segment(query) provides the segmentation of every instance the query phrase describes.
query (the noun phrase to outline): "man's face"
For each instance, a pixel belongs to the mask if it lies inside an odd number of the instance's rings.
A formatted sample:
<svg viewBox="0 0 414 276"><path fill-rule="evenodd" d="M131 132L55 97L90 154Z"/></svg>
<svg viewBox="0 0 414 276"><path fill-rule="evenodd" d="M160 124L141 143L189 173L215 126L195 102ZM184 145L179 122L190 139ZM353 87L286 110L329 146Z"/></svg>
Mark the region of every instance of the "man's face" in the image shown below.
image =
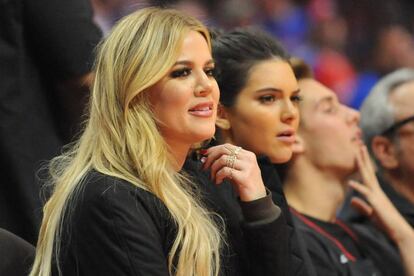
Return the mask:
<svg viewBox="0 0 414 276"><path fill-rule="evenodd" d="M396 138L394 143L397 150L395 151L398 162L399 169L405 178L410 179L414 179L414 120L411 120L395 130L395 136ZM399 122L412 116L414 116L414 81L410 81L396 88L391 94L389 99L395 108L395 122Z"/></svg>
<svg viewBox="0 0 414 276"><path fill-rule="evenodd" d="M303 97L303 101L300 106L301 116L303 122L299 129L299 135L303 140L304 151L302 155L309 160L316 168L333 173L338 177L342 178L351 174L356 171L356 151L360 146L361 131L359 127L359 112L340 103L335 93L314 79L303 79L299 81L299 86Z"/></svg>

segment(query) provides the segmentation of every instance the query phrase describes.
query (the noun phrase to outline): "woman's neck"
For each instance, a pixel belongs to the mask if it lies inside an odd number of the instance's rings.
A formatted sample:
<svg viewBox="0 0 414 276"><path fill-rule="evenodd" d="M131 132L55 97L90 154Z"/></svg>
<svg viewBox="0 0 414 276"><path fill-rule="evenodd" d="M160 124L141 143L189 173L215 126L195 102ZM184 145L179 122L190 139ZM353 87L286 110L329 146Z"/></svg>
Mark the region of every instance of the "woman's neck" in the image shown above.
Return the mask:
<svg viewBox="0 0 414 276"><path fill-rule="evenodd" d="M177 172L181 170L187 157L189 151L191 147L191 145L186 144L178 142L171 141L167 141L168 148L172 158L172 163L173 169Z"/></svg>
<svg viewBox="0 0 414 276"><path fill-rule="evenodd" d="M284 184L284 191L289 205L299 212L323 221L331 222L335 221L338 208L342 205L345 195L346 190L344 186L343 181L334 175L325 172L316 167L303 164L303 166L295 166L296 162L289 171Z"/></svg>

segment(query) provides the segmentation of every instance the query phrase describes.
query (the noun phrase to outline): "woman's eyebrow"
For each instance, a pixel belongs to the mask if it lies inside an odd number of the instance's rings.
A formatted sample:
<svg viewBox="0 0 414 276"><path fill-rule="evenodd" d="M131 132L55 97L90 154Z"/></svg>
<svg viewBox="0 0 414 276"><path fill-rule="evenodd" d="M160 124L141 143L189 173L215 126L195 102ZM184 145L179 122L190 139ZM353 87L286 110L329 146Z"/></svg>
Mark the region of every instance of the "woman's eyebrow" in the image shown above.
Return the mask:
<svg viewBox="0 0 414 276"><path fill-rule="evenodd" d="M284 90L278 88L272 87L266 87L256 90L257 93L263 92L267 92L269 91L279 93L283 93ZM300 89L298 89L294 91L293 90L292 94L295 94L300 92Z"/></svg>
<svg viewBox="0 0 414 276"><path fill-rule="evenodd" d="M269 91L276 92L280 93L284 91L281 89L280 89L273 87L265 87L257 90L255 91L257 92L267 92Z"/></svg>
<svg viewBox="0 0 414 276"><path fill-rule="evenodd" d="M185 60L180 60L176 62L175 62L173 66L180 65L191 65L192 63L191 61Z"/></svg>
<svg viewBox="0 0 414 276"><path fill-rule="evenodd" d="M191 65L195 63L189 60L177 60L179 61L175 62L173 66L180 65ZM213 59L210 59L205 62L205 65L213 64L215 63Z"/></svg>

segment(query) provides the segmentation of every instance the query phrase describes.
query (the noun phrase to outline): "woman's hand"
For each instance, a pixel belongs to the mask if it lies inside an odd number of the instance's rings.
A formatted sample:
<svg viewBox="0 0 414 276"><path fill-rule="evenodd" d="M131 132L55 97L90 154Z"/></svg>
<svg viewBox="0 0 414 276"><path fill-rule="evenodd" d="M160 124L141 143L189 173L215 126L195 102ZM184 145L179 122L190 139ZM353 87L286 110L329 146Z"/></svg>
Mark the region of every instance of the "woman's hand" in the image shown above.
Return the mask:
<svg viewBox="0 0 414 276"><path fill-rule="evenodd" d="M257 162L255 154L251 152L230 144L223 144L225 145L214 146L202 152L203 169L211 168L211 179L217 184L222 183L225 178L232 182L234 186L235 186L242 201L252 201L266 196L266 190L261 177L261 172Z"/></svg>

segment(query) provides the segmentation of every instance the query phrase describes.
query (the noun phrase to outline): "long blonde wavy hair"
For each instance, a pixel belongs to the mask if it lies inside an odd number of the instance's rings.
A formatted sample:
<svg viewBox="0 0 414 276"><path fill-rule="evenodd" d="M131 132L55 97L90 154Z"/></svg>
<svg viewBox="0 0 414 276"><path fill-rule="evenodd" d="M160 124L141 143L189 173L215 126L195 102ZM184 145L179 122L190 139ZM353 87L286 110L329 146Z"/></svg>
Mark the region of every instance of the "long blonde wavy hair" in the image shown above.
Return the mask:
<svg viewBox="0 0 414 276"><path fill-rule="evenodd" d="M204 276L218 275L220 263L219 256L221 237L217 226L207 211L201 206L190 181L174 170L168 148L157 127L156 122L150 108L146 90L167 74L177 59L182 42L186 34L192 30L202 33L211 49L209 33L202 23L191 17L170 9L145 8L122 19L114 28L111 33L99 46L94 68L96 74L89 106L89 118L82 136L68 151L52 160L49 165L53 193L44 208L44 216L40 231L34 264L30 275L51 276L52 263L56 262L59 270L60 239L62 232L63 218L70 214L70 205L75 204L82 181L90 170L94 169L104 174L123 179L154 194L166 205L177 225L178 231L168 258L169 270L171 275L187 276L191 275Z"/></svg>

